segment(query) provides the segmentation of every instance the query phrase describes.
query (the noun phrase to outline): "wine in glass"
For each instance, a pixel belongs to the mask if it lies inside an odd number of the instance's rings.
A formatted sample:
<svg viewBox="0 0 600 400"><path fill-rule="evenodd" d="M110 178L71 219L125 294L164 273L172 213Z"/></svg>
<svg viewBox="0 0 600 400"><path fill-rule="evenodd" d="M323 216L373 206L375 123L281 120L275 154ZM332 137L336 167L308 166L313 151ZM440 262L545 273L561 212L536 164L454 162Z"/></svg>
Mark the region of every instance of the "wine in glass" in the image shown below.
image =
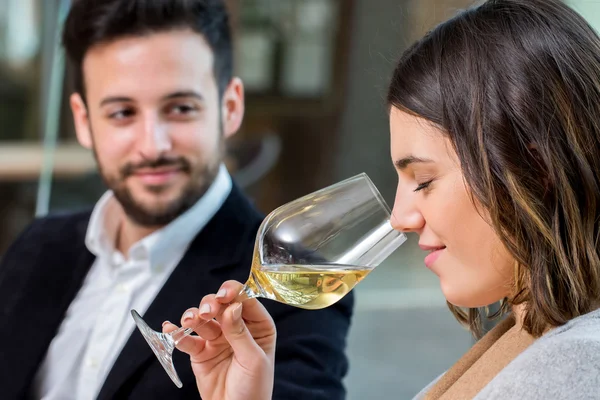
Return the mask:
<svg viewBox="0 0 600 400"><path fill-rule="evenodd" d="M252 298L266 298L304 309L314 310L328 307L341 299L407 239L404 234L393 229L390 223L390 210L379 192L367 175L363 173L288 203L271 212L263 221L257 233L253 259L249 277L235 301L242 301ZM133 309L132 314L138 328L170 377L178 387L183 387L172 362L172 353L178 342L191 333L192 329L182 327L168 334L152 330Z"/></svg>

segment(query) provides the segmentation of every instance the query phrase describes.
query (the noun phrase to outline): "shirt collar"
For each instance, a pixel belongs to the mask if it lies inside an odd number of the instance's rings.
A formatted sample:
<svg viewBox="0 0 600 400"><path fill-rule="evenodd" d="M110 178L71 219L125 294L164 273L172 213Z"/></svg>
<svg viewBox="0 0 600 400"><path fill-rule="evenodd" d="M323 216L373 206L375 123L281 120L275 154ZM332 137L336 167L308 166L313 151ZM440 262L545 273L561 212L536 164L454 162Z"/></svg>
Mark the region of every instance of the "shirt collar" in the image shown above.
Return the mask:
<svg viewBox="0 0 600 400"><path fill-rule="evenodd" d="M207 191L192 207L169 224L140 240L131 247L129 253L129 258L142 259L149 259L150 268L159 269L176 255L185 252L195 237L212 218L221 207L231 191L232 185L231 178L224 164L221 164L215 179ZM114 260L116 251L114 245L120 222L124 216L123 210L111 191L107 191L96 204L92 213L86 236L86 245L90 252L99 257L106 256L110 260Z"/></svg>
<svg viewBox="0 0 600 400"><path fill-rule="evenodd" d="M96 204L92 212L86 233L85 244L89 251L98 257L105 255L111 255L114 251L114 243L123 213L121 206L114 197L113 193L109 190L104 194Z"/></svg>

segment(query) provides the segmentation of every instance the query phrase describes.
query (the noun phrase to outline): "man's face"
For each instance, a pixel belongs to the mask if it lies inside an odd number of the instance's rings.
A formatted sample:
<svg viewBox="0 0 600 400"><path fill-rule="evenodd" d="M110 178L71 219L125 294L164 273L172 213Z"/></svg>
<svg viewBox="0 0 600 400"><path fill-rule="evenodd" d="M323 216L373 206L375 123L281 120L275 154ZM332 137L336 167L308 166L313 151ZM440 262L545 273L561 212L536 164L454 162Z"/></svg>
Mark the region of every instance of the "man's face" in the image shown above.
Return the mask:
<svg viewBox="0 0 600 400"><path fill-rule="evenodd" d="M206 191L216 176L224 151L224 139L238 130L243 113L243 86L234 78L220 100L213 68L213 52L202 36L190 30L176 30L143 36L127 37L92 47L85 56L82 68L86 90L86 105L77 93L71 99L78 139L85 147L92 148L103 179L133 221L142 226L164 226L192 206Z"/></svg>

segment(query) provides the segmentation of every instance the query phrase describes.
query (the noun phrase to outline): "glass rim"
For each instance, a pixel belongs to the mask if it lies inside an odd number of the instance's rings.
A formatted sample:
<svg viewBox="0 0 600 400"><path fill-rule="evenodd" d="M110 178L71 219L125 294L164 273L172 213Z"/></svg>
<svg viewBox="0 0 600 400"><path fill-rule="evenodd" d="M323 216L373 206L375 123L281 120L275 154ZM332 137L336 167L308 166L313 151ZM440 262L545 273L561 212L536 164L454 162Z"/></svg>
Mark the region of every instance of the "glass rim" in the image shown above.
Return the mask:
<svg viewBox="0 0 600 400"><path fill-rule="evenodd" d="M392 213L390 208L378 189L369 176L364 172L355 175L337 182L306 195L307 196L328 191L333 187L341 186L350 182L354 180L362 179L366 182L375 198L388 217L388 220L391 222ZM261 225L266 224L273 216L274 212L284 207L290 203L286 203L281 205L277 207L268 214L262 221ZM296 201L301 199L305 196L303 196L291 202Z"/></svg>
<svg viewBox="0 0 600 400"><path fill-rule="evenodd" d="M363 173L358 174L353 177L351 177L347 180L352 180L358 178L364 178L375 197L386 212L391 220L391 210L389 206L385 200L376 186L370 178L365 172L361 172ZM339 183L343 183L343 181Z"/></svg>

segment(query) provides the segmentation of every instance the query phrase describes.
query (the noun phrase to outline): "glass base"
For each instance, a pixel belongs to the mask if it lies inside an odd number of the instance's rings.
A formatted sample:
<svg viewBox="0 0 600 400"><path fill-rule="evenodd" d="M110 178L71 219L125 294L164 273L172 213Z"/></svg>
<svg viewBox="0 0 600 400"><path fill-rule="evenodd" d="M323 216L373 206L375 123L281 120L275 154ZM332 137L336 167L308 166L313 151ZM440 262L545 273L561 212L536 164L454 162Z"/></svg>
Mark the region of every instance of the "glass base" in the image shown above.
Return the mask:
<svg viewBox="0 0 600 400"><path fill-rule="evenodd" d="M135 310L131 310L131 313L136 324L139 330L165 370L171 379L178 388L181 388L183 385L175 369L172 359L172 354L175 347L175 343L171 337L171 335L161 333L153 330L147 325L139 314Z"/></svg>

